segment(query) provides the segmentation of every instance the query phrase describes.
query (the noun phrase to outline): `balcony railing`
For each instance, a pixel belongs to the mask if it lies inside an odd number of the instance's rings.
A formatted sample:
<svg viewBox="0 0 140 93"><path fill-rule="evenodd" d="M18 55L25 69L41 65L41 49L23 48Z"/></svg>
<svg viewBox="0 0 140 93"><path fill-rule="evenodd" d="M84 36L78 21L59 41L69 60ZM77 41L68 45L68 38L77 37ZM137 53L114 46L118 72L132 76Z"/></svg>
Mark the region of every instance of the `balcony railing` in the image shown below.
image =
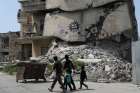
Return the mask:
<svg viewBox="0 0 140 93"><path fill-rule="evenodd" d="M38 36L42 36L42 33L40 32L34 33L36 32L22 32L22 36L20 37L21 39L28 38L29 39L30 38L31 39Z"/></svg>
<svg viewBox="0 0 140 93"><path fill-rule="evenodd" d="M0 52L9 52L9 47L4 47L6 48L0 48Z"/></svg>
<svg viewBox="0 0 140 93"><path fill-rule="evenodd" d="M32 12L45 10L45 1L35 1L33 2L29 1L18 1L21 2L23 10L27 12Z"/></svg>

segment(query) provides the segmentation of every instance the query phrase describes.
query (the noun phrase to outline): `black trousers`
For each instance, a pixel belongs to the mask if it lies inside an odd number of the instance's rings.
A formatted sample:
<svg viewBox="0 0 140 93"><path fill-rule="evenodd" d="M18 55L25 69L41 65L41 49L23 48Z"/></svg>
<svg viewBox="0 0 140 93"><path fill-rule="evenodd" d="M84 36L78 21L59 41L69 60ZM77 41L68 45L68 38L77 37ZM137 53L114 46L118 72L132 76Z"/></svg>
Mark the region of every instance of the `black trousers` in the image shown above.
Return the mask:
<svg viewBox="0 0 140 93"><path fill-rule="evenodd" d="M57 76L55 77L51 87L52 90L57 82L58 81L62 88L63 89L64 89L64 85L61 78L61 75L57 74L59 75L55 75Z"/></svg>
<svg viewBox="0 0 140 93"><path fill-rule="evenodd" d="M74 91L76 88L76 87L73 79L71 75L71 83L73 87Z"/></svg>
<svg viewBox="0 0 140 93"><path fill-rule="evenodd" d="M82 79L80 81L80 90L82 87L83 84L87 89L89 87L83 82L86 80Z"/></svg>
<svg viewBox="0 0 140 93"><path fill-rule="evenodd" d="M64 85L64 86L67 91L67 86L69 86L70 90L72 90L71 83L67 84L66 82Z"/></svg>
<svg viewBox="0 0 140 93"><path fill-rule="evenodd" d="M71 83L67 83L67 81L65 77L64 80L64 86L67 91L67 86L69 86L70 90L72 90Z"/></svg>

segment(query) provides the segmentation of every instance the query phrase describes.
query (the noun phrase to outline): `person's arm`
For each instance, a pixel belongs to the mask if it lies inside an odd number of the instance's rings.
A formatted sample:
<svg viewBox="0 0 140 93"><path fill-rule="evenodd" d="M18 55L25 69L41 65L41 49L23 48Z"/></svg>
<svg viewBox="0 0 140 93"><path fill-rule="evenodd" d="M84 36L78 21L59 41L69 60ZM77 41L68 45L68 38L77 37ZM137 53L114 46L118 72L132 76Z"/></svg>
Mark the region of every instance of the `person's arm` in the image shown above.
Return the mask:
<svg viewBox="0 0 140 93"><path fill-rule="evenodd" d="M59 60L61 62L66 58L64 57Z"/></svg>
<svg viewBox="0 0 140 93"><path fill-rule="evenodd" d="M53 69L50 73L50 76L54 71L56 67L54 62Z"/></svg>
<svg viewBox="0 0 140 93"><path fill-rule="evenodd" d="M70 61L73 71L75 68L72 62L73 61Z"/></svg>
<svg viewBox="0 0 140 93"><path fill-rule="evenodd" d="M74 75L76 73L76 69L73 63L71 62L73 61L70 62L73 70Z"/></svg>
<svg viewBox="0 0 140 93"><path fill-rule="evenodd" d="M66 62L64 62L63 70L64 69L65 71L66 67Z"/></svg>
<svg viewBox="0 0 140 93"><path fill-rule="evenodd" d="M84 71L85 75L85 79L87 80L87 76L86 71Z"/></svg>
<svg viewBox="0 0 140 93"><path fill-rule="evenodd" d="M57 69L56 68L56 64L54 62L53 70Z"/></svg>

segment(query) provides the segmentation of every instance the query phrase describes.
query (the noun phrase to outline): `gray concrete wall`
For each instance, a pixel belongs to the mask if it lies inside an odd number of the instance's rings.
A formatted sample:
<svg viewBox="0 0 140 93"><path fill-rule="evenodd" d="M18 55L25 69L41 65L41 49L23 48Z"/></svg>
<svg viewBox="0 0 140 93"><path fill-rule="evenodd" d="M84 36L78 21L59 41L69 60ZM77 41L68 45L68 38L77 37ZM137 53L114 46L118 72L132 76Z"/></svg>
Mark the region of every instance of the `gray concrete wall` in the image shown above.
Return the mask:
<svg viewBox="0 0 140 93"><path fill-rule="evenodd" d="M123 5L122 5L116 9L116 10L112 12L106 17L104 22L103 25L101 33L104 33L105 30L105 33L112 34L113 35L121 33L121 32L131 30L132 28L130 17L129 13L128 6L129 5L125 4Z"/></svg>
<svg viewBox="0 0 140 93"><path fill-rule="evenodd" d="M132 30L131 22L129 14L128 7L127 3L122 2L120 3L115 3L113 4L114 8L108 10L104 10L107 9L103 7L101 8L88 8L90 9L75 12L71 12L55 13L54 14L52 13L46 15L45 20L43 36L53 36L62 39L62 40L74 42L75 41L86 41L88 34L85 29L90 27L90 26L94 25L96 26L92 28L96 30L97 30L98 27L98 31L101 31L100 36L100 38L105 38L109 36L116 35L122 33L122 32Z"/></svg>
<svg viewBox="0 0 140 93"><path fill-rule="evenodd" d="M133 83L136 84L140 84L140 41L136 41L138 42L133 42L132 45L132 55L133 69Z"/></svg>
<svg viewBox="0 0 140 93"><path fill-rule="evenodd" d="M46 9L60 8L61 9L67 11L72 11L86 9L90 6L92 6L94 9L94 7L98 7L103 5L117 1L119 0L46 0Z"/></svg>

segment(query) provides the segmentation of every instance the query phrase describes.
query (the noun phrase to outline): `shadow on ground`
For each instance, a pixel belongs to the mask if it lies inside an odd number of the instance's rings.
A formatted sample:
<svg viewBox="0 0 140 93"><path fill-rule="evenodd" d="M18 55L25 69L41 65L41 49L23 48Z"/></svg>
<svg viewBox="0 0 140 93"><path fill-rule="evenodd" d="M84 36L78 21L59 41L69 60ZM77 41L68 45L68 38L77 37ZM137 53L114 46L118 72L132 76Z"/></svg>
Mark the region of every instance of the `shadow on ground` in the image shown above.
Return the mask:
<svg viewBox="0 0 140 93"><path fill-rule="evenodd" d="M33 84L37 83L35 84L42 83L49 83L53 81L42 81L30 80L23 80L25 81L21 81L17 83L25 83L23 84L30 83L35 83Z"/></svg>
<svg viewBox="0 0 140 93"><path fill-rule="evenodd" d="M64 92L60 91L54 91L51 93L72 93L76 92L85 91L96 90L94 89L77 89L79 90L69 91Z"/></svg>

